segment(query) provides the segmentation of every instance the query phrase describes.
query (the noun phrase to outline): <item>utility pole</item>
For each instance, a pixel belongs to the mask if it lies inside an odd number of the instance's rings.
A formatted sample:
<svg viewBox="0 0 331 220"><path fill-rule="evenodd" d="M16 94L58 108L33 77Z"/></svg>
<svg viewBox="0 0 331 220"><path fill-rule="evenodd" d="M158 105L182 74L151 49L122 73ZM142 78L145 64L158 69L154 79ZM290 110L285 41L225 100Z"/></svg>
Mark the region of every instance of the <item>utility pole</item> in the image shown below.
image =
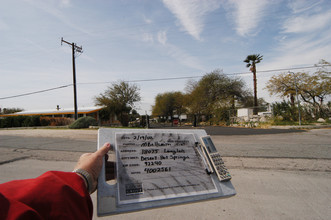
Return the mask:
<svg viewBox="0 0 331 220"><path fill-rule="evenodd" d="M82 53L82 46L78 47L75 43L70 43L66 41L61 38L61 46L63 42L71 46L72 48L72 55L73 73L73 81L74 99L74 107L75 115L75 119L76 121L78 117L77 104L77 98L76 81L76 77L75 60L75 53Z"/></svg>
<svg viewBox="0 0 331 220"><path fill-rule="evenodd" d="M299 125L300 127L301 125L301 117L300 106L300 102L298 98L298 93L297 80L296 76L294 72L290 72L288 73L292 73L294 77L295 83L296 92L296 96L298 108Z"/></svg>

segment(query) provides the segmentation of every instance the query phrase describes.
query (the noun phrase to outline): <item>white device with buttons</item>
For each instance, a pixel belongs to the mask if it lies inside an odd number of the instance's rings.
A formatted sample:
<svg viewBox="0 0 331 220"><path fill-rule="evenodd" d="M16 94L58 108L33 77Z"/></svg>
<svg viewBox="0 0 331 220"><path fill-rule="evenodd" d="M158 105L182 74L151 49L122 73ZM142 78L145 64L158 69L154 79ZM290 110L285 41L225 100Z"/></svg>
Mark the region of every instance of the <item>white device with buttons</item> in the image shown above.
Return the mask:
<svg viewBox="0 0 331 220"><path fill-rule="evenodd" d="M204 155L207 159L208 167L212 167L212 169L209 168L211 173L215 173L220 181L227 181L231 179L231 176L228 170L225 166L224 162L220 154L218 153L216 148L212 141L211 137L209 136L202 136L204 137L200 137Z"/></svg>

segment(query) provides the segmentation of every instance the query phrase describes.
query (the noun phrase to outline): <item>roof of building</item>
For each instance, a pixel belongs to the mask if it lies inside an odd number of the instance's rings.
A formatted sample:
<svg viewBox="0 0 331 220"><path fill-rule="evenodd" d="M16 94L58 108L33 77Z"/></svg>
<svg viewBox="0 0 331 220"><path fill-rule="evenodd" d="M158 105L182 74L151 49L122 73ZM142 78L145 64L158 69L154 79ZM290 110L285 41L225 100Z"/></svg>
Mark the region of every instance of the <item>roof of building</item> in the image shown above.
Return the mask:
<svg viewBox="0 0 331 220"><path fill-rule="evenodd" d="M39 110L34 110L18 112L9 114L1 115L0 116L6 117L9 116L18 116L22 115L23 116L42 115L56 115L71 114L75 114L75 112L73 108L61 108L57 109ZM88 114L96 112L102 109L104 107L97 106L99 107L80 107L77 109L77 113L80 114Z"/></svg>

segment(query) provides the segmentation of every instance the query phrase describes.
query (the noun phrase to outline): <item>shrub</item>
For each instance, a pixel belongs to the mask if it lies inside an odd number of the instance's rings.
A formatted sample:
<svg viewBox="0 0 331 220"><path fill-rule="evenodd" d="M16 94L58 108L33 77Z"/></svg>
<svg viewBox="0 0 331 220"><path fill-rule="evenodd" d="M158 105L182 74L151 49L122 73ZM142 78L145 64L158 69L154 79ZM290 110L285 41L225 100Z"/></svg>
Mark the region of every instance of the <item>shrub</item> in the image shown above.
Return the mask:
<svg viewBox="0 0 331 220"><path fill-rule="evenodd" d="M222 125L226 124L228 125L230 119L231 107L220 107L214 111L214 117L211 119L213 124L216 125Z"/></svg>
<svg viewBox="0 0 331 220"><path fill-rule="evenodd" d="M43 126L63 126L68 125L73 121L69 118L61 117L40 117L40 124Z"/></svg>
<svg viewBox="0 0 331 220"><path fill-rule="evenodd" d="M2 119L1 120L1 128L13 127L11 126L12 124L12 118L14 117L7 117Z"/></svg>
<svg viewBox="0 0 331 220"><path fill-rule="evenodd" d="M1 128L12 127L26 127L45 126L60 126L67 125L71 124L72 120L73 119L68 118L58 117L48 117L36 115L34 116L13 116L7 117L0 119L0 126Z"/></svg>
<svg viewBox="0 0 331 220"><path fill-rule="evenodd" d="M55 117L57 118L53 118L53 120L51 120L50 126L63 126L68 125L72 123L72 120L70 118L60 117Z"/></svg>
<svg viewBox="0 0 331 220"><path fill-rule="evenodd" d="M15 127L19 127L28 126L29 123L30 125L30 117L28 116L9 116L11 117L7 117L0 119L0 127L2 128Z"/></svg>
<svg viewBox="0 0 331 220"><path fill-rule="evenodd" d="M33 126L32 123L32 117L26 117L23 122L22 125L24 127L28 127Z"/></svg>
<svg viewBox="0 0 331 220"><path fill-rule="evenodd" d="M78 119L70 125L69 124L69 128L73 129L88 128L90 126L96 126L98 124L95 118L88 116L87 117L83 117Z"/></svg>
<svg viewBox="0 0 331 220"><path fill-rule="evenodd" d="M40 119L41 116L37 115L35 115L31 117L31 126L41 126Z"/></svg>
<svg viewBox="0 0 331 220"><path fill-rule="evenodd" d="M281 102L276 102L274 103L272 108L273 110L273 115L276 117L281 116L284 121L297 121L298 119L298 110L296 106L292 106L290 102L283 101Z"/></svg>

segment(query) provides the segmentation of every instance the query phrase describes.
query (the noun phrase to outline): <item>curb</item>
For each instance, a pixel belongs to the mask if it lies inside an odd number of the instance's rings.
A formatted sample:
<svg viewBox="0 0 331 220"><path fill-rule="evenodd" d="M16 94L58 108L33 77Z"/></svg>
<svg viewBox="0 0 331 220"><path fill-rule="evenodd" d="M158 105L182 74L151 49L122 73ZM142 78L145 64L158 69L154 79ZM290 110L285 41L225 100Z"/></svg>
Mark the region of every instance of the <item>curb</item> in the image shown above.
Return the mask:
<svg viewBox="0 0 331 220"><path fill-rule="evenodd" d="M270 128L275 129L314 129L327 128L331 128L331 125L307 125L303 126L270 126Z"/></svg>

